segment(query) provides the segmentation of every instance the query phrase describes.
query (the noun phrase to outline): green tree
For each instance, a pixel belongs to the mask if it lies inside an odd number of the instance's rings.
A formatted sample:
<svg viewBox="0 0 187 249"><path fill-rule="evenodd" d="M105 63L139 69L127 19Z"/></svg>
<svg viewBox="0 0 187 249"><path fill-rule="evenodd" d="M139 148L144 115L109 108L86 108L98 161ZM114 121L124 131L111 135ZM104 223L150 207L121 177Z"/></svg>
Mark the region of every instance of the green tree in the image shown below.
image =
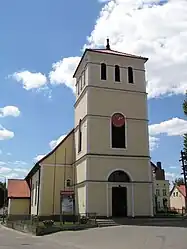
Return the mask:
<svg viewBox="0 0 187 249"><path fill-rule="evenodd" d="M0 209L4 206L4 202L6 202L5 205L6 203L6 207L7 205L7 190L5 184L5 183L0 182Z"/></svg>
<svg viewBox="0 0 187 249"><path fill-rule="evenodd" d="M181 176L180 178L176 178L173 182L173 185L178 185L176 186L184 185L184 180Z"/></svg>

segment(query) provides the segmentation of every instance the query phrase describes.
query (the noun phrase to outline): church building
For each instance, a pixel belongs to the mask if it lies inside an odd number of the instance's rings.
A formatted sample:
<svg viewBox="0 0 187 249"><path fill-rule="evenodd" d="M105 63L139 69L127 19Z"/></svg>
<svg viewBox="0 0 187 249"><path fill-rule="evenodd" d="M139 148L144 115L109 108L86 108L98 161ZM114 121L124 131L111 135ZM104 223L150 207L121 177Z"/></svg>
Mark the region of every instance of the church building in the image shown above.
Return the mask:
<svg viewBox="0 0 187 249"><path fill-rule="evenodd" d="M109 40L107 38L107 44L105 49L86 49L77 67L73 76L76 80L76 99L74 107L75 111L74 124L74 128L52 151L35 164L24 180L28 183L31 198L29 206L29 213L41 216L56 216L60 215L62 207L61 203L65 192L73 193L75 213L95 213L101 217L107 217L116 216L120 217L153 216L153 180L152 169L150 165L148 124L147 98L145 74L145 64L148 59L143 57L115 51L110 48ZM27 215L28 207L22 203L22 213Z"/></svg>

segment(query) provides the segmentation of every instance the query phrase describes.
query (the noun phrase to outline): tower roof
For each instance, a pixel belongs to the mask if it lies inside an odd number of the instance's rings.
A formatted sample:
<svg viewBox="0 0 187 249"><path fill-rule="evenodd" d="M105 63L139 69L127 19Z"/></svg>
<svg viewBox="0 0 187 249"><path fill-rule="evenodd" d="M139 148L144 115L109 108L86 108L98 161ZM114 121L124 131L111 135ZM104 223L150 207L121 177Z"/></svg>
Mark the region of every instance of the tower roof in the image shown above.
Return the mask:
<svg viewBox="0 0 187 249"><path fill-rule="evenodd" d="M78 70L78 69L82 62L87 52L93 52L97 53L108 54L118 56L131 57L129 58L141 59L145 61L145 62L149 59L145 57L144 57L131 54L118 51L114 50L113 50L110 48L109 39L107 39L107 44L105 49L86 49L83 54L81 59L77 67L73 76L74 78L76 74Z"/></svg>

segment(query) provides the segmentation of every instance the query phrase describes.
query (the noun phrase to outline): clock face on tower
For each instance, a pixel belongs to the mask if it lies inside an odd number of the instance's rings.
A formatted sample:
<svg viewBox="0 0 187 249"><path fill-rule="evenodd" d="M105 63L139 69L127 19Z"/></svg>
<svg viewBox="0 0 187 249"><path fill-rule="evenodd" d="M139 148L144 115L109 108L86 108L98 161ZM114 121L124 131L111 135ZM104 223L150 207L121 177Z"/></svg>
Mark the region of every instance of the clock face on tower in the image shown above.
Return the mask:
<svg viewBox="0 0 187 249"><path fill-rule="evenodd" d="M113 115L112 118L112 124L116 127L122 127L125 123L125 118L122 114L118 113L117 113Z"/></svg>

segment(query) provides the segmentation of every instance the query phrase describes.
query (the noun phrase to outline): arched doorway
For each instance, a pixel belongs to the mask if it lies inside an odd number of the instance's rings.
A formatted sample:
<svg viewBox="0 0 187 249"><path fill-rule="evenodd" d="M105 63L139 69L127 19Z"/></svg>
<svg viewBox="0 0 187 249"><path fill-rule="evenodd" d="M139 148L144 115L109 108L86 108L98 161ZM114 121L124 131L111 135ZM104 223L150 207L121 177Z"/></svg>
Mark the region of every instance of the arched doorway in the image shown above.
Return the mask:
<svg viewBox="0 0 187 249"><path fill-rule="evenodd" d="M128 209L127 211L128 206L127 199L127 187L123 186L120 185L120 183L127 183L131 182L129 175L122 170L116 170L110 174L108 178L108 182L110 182L119 183L119 186L116 186L112 187L112 216L115 217L126 217Z"/></svg>

